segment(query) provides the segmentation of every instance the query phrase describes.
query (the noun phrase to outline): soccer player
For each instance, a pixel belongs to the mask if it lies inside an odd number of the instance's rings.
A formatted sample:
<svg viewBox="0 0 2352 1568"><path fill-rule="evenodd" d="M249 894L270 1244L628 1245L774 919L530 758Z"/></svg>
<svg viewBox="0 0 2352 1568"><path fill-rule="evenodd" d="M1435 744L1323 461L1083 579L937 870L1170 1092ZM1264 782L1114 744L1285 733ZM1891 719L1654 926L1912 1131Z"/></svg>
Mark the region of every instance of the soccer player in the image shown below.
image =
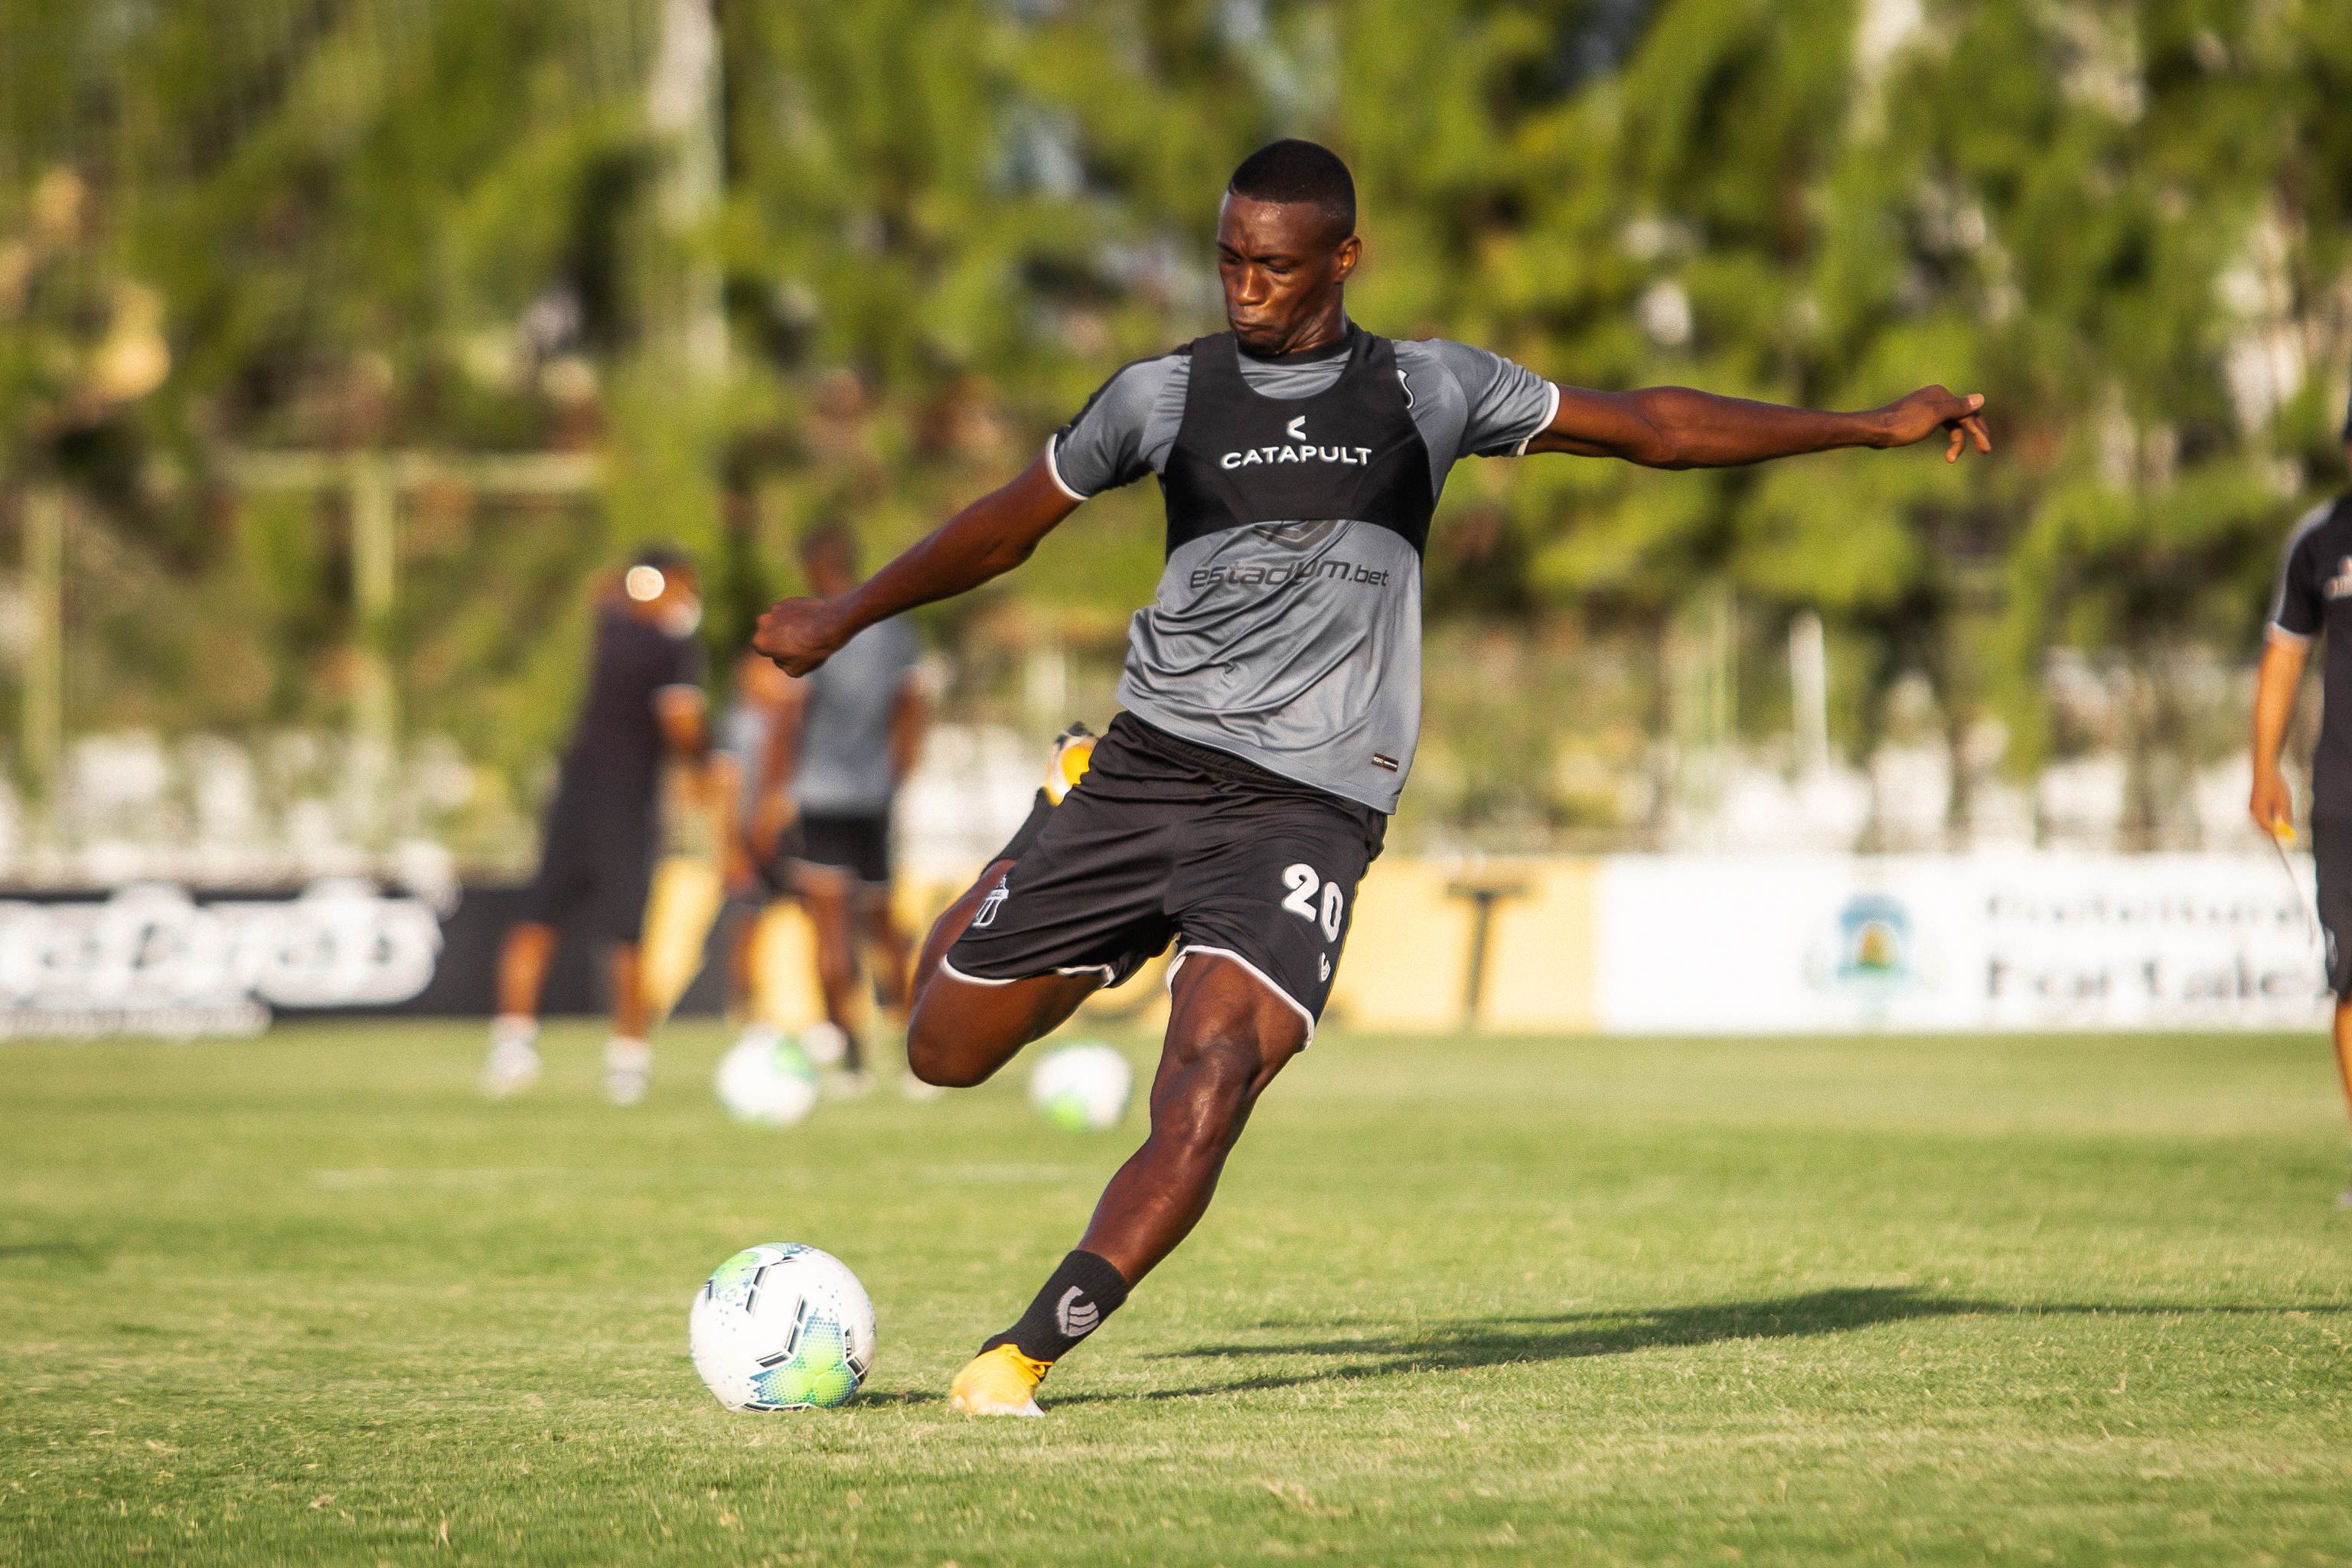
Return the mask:
<svg viewBox="0 0 2352 1568"><path fill-rule="evenodd" d="M762 793L775 799L787 785L798 817L798 844L790 852L792 878L814 930L817 977L829 1019L845 1040L843 1091L856 1094L870 1087L854 1006L861 942L872 952L877 993L887 1010L904 1014L913 945L891 908L890 822L897 789L918 763L927 713L913 632L902 619L887 618L866 624L807 676L796 721L772 725L762 777ZM859 579L856 534L838 522L821 526L802 539L799 553L804 579L820 599L832 600L852 591Z"/></svg>
<svg viewBox="0 0 2352 1568"><path fill-rule="evenodd" d="M667 752L701 767L705 755L704 655L694 637L701 612L698 579L690 560L671 548L656 546L639 551L623 576L621 592L599 608L590 685L562 760L560 787L547 820L541 866L525 899L526 916L507 933L498 967L498 1009L481 1085L494 1098L518 1093L535 1081L541 1065L536 1048L538 1000L563 925L574 922L608 942L613 1032L605 1051L604 1092L614 1105L635 1104L649 1085L652 1054L646 1039L649 1009L640 979L639 943L658 839L660 766Z"/></svg>
<svg viewBox="0 0 2352 1568"><path fill-rule="evenodd" d="M1039 1415L1033 1393L1052 1364L1098 1326L1200 1219L1256 1099L1312 1035L1341 954L1359 880L1376 853L1413 757L1418 725L1421 554L1444 478L1458 457L1563 452L1672 468L1737 465L1844 446L1902 446L1948 432L1948 462L1969 441L1990 452L1976 398L1930 387L1870 413L1815 413L1667 387L1614 394L1555 386L1492 353L1446 341L1391 341L1355 325L1343 310L1343 287L1360 258L1352 182L1340 159L1313 143L1286 140L1258 151L1234 172L1219 213L1217 246L1229 330L1118 371L1018 478L961 511L849 594L779 603L764 614L754 644L793 672L817 668L863 626L1009 572L1087 497L1156 474L1167 502L1167 558L1155 601L1134 616L1118 716L1094 748L1089 768L1057 807L1040 810L934 928L919 957L908 1051L915 1071L937 1084L974 1085L1173 940L1171 1010L1143 1145L1110 1180L1083 1236L1020 1318L957 1375L950 1406L977 1414Z"/></svg>
<svg viewBox="0 0 2352 1568"><path fill-rule="evenodd" d="M2283 844L2294 839L2294 795L2278 765L2313 638L2327 632L2327 653L2322 674L2322 727L2313 762L2309 818L2319 920L2325 933L2327 982L2336 999L2332 1033L2340 1082L2352 1108L2352 498L2349 492L2302 517L2290 536L2273 595L2254 703L2251 810L2257 826ZM2352 408L2348 408L2342 434L2347 463L2352 463ZM2337 1207L2352 1209L2352 1186L2337 1196Z"/></svg>

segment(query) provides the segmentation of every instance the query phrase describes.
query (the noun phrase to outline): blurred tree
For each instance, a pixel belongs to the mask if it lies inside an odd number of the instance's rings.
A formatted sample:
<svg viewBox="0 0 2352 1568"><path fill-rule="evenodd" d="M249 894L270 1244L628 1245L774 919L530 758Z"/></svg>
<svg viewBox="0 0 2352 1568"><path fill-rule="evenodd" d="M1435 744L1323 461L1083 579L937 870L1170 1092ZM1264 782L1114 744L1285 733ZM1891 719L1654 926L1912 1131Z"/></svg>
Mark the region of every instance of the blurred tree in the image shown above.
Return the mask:
<svg viewBox="0 0 2352 1568"><path fill-rule="evenodd" d="M731 647L766 596L791 589L790 535L820 515L850 514L887 550L1018 466L1112 368L1218 325L1210 225L1223 176L1253 145L1286 132L1329 140L1356 167L1370 255L1350 302L1375 330L1484 342L1560 380L1609 388L1670 381L1776 399L1863 407L1933 379L1990 393L2004 450L1989 465L1846 454L1747 473L1666 476L1580 462L1469 465L1455 476L1429 550L1432 612L1647 650L1610 676L1612 730L1644 706L1652 736L1685 731L1668 671L1708 665L1676 641L1744 626L1762 651L1798 608L1819 607L1843 655L1840 734L1857 756L1874 745L1897 676L1926 673L1953 754L1998 718L2021 772L2053 751L2042 661L2052 644L2111 650L2151 683L2183 642L2245 648L2280 528L2334 474L2333 431L2352 342L2352 132L2335 110L2352 84L2352 12L2309 0L776 0L0 1L0 423L11 488L62 478L136 573L76 611L94 630L70 706L80 722L232 725L338 716L351 619L336 510L230 502L211 476L226 446L599 449L613 476L601 507L499 509L446 488L408 502L404 708L518 774L558 738L579 674L586 573L639 535L678 536L712 564L714 647ZM1011 588L935 615L983 675L1040 640L1108 650L1157 571L1158 510L1142 486L1089 507ZM1477 809L1497 821L1559 818L1553 783L1529 767L1522 800L1482 772ZM707 298L725 324L717 361L681 350ZM1778 728L1768 681L1747 680L1748 727ZM2142 768L2142 817L2164 809Z"/></svg>

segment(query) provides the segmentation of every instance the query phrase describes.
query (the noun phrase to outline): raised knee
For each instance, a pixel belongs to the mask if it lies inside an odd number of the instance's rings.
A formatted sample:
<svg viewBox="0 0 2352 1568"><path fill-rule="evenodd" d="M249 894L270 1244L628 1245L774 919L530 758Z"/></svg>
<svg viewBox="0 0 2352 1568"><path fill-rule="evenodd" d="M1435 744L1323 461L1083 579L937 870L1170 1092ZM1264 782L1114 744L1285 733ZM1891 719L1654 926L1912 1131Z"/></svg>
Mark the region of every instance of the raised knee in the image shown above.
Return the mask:
<svg viewBox="0 0 2352 1568"><path fill-rule="evenodd" d="M910 1021L907 1042L908 1070L919 1081L937 1087L969 1088L985 1081L987 1071L975 1071L970 1061L959 1061L950 1041L935 1030L927 1026L919 1010Z"/></svg>

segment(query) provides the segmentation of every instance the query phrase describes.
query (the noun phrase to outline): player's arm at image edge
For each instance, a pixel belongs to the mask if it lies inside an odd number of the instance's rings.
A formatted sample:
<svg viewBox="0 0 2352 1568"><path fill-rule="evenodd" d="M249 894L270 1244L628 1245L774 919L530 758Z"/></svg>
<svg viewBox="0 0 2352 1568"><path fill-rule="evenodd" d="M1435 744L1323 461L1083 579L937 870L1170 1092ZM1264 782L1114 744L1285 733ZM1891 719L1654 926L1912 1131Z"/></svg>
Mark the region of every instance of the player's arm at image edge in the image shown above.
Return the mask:
<svg viewBox="0 0 2352 1568"><path fill-rule="evenodd" d="M864 583L837 600L793 599L778 602L761 615L753 646L793 675L807 674L865 627L921 605L958 596L1024 564L1048 533L1083 502L1054 472L1050 447L1009 483L963 507L946 523L887 563Z"/></svg>
<svg viewBox="0 0 2352 1568"><path fill-rule="evenodd" d="M1561 385L1551 422L1529 439L1524 450L1618 458L1647 466L1670 469L1730 466L1855 445L1883 448L1910 445L1941 430L1949 432L1946 461L1955 461L1968 444L1987 454L1992 447L1979 413L1985 399L1979 393L1961 397L1932 385L1878 409L1852 413L1831 413L1723 396L1680 387L1654 387L1622 392L1598 392Z"/></svg>
<svg viewBox="0 0 2352 1568"><path fill-rule="evenodd" d="M2311 643L2324 627L2326 604L2309 540L2312 531L2327 518L2333 507L2322 506L2301 518L2292 535L2279 571L2259 664L2252 725L2252 781L2248 809L2258 829L2283 841L2293 837L2294 793L2279 764L2293 719Z"/></svg>

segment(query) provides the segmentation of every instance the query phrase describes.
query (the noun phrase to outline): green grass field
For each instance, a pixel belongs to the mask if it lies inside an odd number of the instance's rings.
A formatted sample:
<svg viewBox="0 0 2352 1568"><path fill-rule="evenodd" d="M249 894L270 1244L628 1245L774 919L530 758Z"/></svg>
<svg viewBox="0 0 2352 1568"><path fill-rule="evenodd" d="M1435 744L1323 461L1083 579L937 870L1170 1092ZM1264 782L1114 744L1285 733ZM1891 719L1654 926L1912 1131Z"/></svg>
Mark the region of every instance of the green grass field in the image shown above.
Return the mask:
<svg viewBox="0 0 2352 1568"><path fill-rule="evenodd" d="M595 1098L590 1028L551 1029L549 1078L530 1100L491 1106L474 1098L475 1028L289 1026L247 1044L0 1044L0 1561L232 1563L2352 1563L2352 1215L2336 1211L2347 1140L2322 1040L2239 1037L1675 1042L1393 1040L1328 1033L1265 1102L1202 1231L1046 1384L1046 1421L955 1418L941 1398L954 1367L1026 1301L1140 1130L1075 1138L1033 1121L1019 1078L918 1107L884 1093L778 1134L730 1126L709 1098L716 1028L670 1030L655 1096L630 1113ZM866 1280L881 1320L880 1362L859 1400L836 1413L730 1415L708 1397L686 1361L686 1305L705 1272L741 1245L788 1238L836 1251Z"/></svg>

